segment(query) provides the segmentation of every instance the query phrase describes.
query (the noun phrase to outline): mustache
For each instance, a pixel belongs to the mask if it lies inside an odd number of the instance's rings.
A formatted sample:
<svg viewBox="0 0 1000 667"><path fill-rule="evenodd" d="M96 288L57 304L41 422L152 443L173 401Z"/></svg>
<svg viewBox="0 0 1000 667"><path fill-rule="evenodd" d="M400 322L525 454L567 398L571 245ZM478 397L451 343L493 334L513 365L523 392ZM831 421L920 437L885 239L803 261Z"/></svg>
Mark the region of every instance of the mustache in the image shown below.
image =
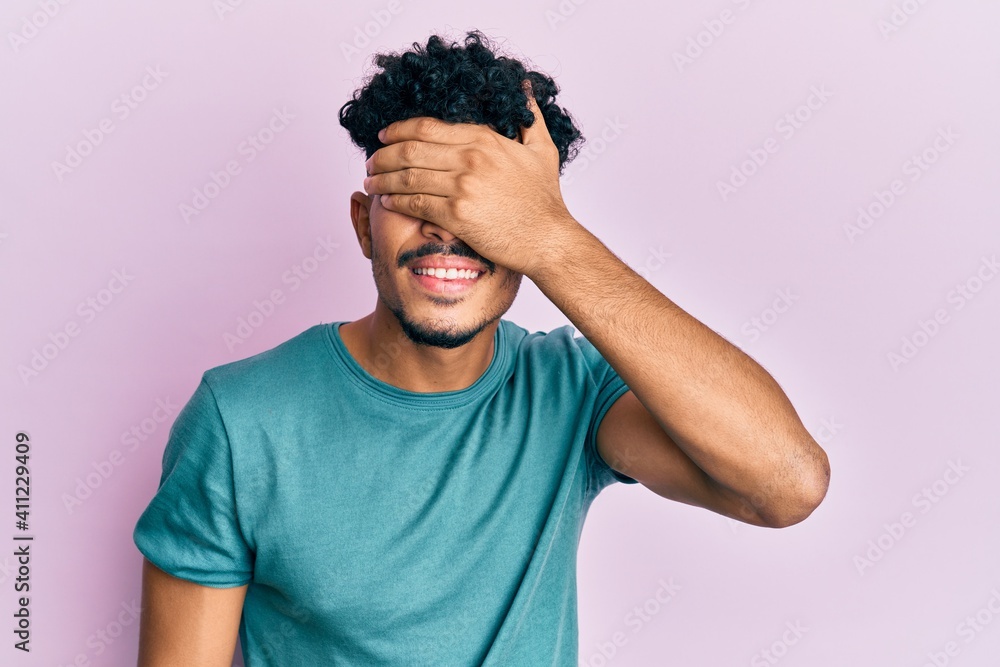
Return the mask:
<svg viewBox="0 0 1000 667"><path fill-rule="evenodd" d="M401 256L399 263L399 268L403 268L412 261L429 255L454 256L467 258L482 264L492 273L495 272L495 263L479 255L466 245L448 245L437 243L431 243L420 247Z"/></svg>

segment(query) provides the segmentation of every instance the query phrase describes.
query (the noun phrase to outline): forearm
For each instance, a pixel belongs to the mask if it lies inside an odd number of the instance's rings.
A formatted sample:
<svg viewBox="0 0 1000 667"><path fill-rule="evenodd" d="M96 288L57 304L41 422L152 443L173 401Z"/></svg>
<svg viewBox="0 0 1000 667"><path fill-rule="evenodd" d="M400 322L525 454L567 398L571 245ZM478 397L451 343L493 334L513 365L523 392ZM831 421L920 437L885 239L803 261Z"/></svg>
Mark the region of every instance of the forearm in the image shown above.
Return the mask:
<svg viewBox="0 0 1000 667"><path fill-rule="evenodd" d="M549 240L550 258L528 276L602 354L670 437L715 482L746 498L761 514L785 509L788 504L825 492L829 471L826 455L807 432L787 397L773 378L756 362L674 303L615 256L594 235L577 223L559 226L566 231L557 238Z"/></svg>

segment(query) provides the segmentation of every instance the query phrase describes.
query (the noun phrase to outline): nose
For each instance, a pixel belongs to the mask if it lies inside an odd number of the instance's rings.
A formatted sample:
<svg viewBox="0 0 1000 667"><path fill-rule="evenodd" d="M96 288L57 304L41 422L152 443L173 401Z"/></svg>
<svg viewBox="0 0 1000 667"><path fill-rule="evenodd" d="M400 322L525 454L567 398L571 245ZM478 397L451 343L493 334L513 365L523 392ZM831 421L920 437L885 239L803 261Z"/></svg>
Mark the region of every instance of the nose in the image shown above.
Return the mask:
<svg viewBox="0 0 1000 667"><path fill-rule="evenodd" d="M449 243L457 238L457 237L438 225L429 221L422 221L421 233L427 236L435 237L443 243Z"/></svg>

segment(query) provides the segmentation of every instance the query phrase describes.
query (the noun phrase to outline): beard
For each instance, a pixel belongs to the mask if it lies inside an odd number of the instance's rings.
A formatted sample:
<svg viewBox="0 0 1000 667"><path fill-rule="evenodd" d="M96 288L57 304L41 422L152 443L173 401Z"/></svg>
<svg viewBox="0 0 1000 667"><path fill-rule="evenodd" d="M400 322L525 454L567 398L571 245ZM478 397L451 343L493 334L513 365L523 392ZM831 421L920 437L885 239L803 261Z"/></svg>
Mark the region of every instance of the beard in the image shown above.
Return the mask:
<svg viewBox="0 0 1000 667"><path fill-rule="evenodd" d="M459 347L471 341L485 328L500 316L464 329L457 329L454 319L436 320L427 324L416 322L407 316L405 309L395 307L382 299L386 306L396 317L405 335L415 344L448 349Z"/></svg>
<svg viewBox="0 0 1000 667"><path fill-rule="evenodd" d="M392 269L379 252L373 239L372 246L372 268L379 299L383 304L396 318L403 332L414 344L447 349L457 348L470 342L486 328L503 316L511 306L520 286L522 275L508 271L500 288L503 296L508 297L494 302L495 308L492 313L486 314L482 319L462 327L455 318L445 316L419 322L408 314L405 304L394 287ZM431 296L430 301L440 306L454 305L460 307L459 302L451 298Z"/></svg>

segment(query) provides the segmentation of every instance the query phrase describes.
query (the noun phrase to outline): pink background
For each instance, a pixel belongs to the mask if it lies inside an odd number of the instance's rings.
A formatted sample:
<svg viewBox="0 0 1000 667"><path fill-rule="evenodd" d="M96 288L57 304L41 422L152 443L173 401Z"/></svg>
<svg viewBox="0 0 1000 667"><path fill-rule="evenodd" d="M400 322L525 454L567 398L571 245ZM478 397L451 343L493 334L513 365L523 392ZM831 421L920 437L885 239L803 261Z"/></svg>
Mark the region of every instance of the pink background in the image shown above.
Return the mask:
<svg viewBox="0 0 1000 667"><path fill-rule="evenodd" d="M372 52L404 49L440 30L455 38L477 27L555 78L589 142L563 178L563 195L574 216L671 299L750 354L776 377L832 461L832 482L826 501L806 522L784 530L760 529L663 499L642 487L612 486L593 504L579 554L580 657L586 667L660 665L914 666L1000 664L1000 459L996 418L1000 284L989 261L1000 251L998 228L1000 7L996 2L804 2L721 0L709 3L507 2L488 8L444 2L280 3L247 0L223 13L212 0L148 3L5 0L2 7L0 160L0 388L3 497L0 557L1 663L32 665L133 665L139 628L125 608L140 599L140 555L130 539L135 521L155 490L169 423L156 403L183 405L205 369L267 350L316 323L360 318L375 306L374 284L349 222L349 194L361 188L363 158L337 122L337 111L368 71ZM31 654L13 650L14 436L21 429L31 434ZM548 330L570 322L527 280L507 317L531 330ZM241 171L187 222L178 210L233 159ZM237 346L224 338L276 289L283 301ZM52 166L103 126L112 130L67 173ZM290 115L253 158L238 147L271 123L276 108ZM42 371L22 377L36 352L50 357ZM313 264L320 239L337 246ZM739 186L724 196L717 185L733 177ZM297 283L289 278L297 265L312 271ZM878 215L858 226L859 206Z"/></svg>

